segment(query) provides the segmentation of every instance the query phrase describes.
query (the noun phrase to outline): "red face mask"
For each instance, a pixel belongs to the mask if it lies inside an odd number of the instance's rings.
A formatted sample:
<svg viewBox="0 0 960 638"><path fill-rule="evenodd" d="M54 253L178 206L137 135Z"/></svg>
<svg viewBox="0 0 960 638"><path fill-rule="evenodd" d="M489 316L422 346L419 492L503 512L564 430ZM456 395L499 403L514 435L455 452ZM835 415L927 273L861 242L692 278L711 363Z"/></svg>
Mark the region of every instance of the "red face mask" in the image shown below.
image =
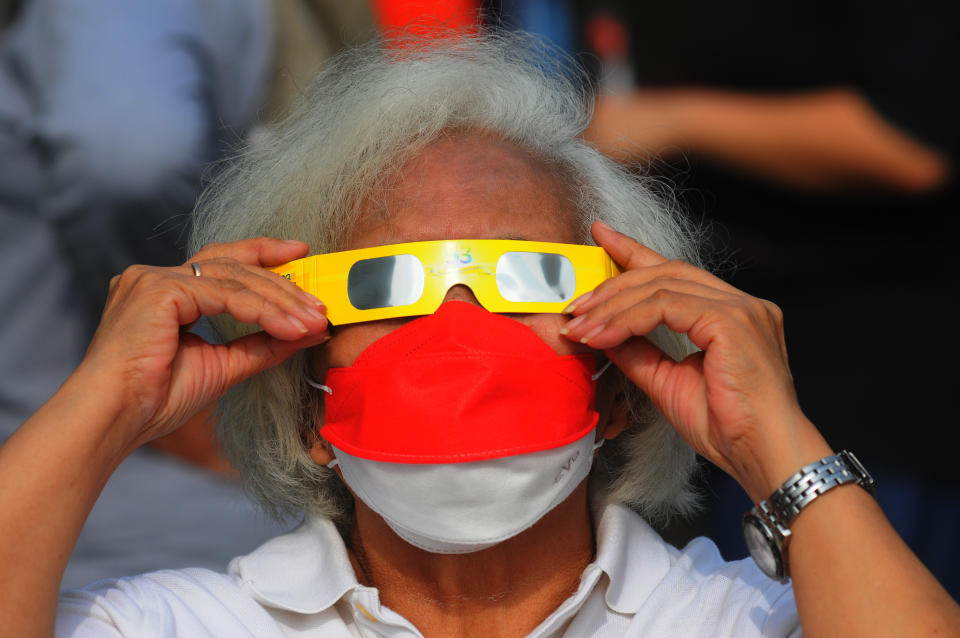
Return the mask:
<svg viewBox="0 0 960 638"><path fill-rule="evenodd" d="M325 382L333 391L325 400L325 422L320 432L329 443L349 454L371 460L403 463L452 463L485 460L557 448L580 439L593 429L599 418L594 406L596 361L593 353L559 356L525 324L466 302L452 301L443 304L435 314L412 321L368 346L350 367L329 369Z"/></svg>

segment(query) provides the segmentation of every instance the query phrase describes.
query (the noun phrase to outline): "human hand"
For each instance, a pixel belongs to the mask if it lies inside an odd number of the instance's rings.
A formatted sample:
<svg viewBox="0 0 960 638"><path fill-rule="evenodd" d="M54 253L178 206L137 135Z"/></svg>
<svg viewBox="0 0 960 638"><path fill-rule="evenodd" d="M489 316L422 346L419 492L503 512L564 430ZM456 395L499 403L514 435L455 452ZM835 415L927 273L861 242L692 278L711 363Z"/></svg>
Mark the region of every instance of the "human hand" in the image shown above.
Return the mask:
<svg viewBox="0 0 960 638"><path fill-rule="evenodd" d="M596 99L591 120L583 135L584 139L594 144L601 152L617 161L628 163L668 158L684 151L685 98L682 92L678 91L646 89L629 93L602 95Z"/></svg>
<svg viewBox="0 0 960 638"><path fill-rule="evenodd" d="M322 302L265 268L305 256L309 248L301 242L261 238L206 246L183 266L167 268L134 265L112 280L104 315L78 372L104 391L121 396L117 435L129 449L173 431L241 380L283 361L298 350L323 342L328 336ZM263 330L223 344L211 344L187 330L199 317L225 313L244 323L259 325ZM196 277L189 263L197 263L202 276Z"/></svg>
<svg viewBox="0 0 960 638"><path fill-rule="evenodd" d="M685 262L671 261L607 226L596 222L592 230L596 240L626 271L573 302L575 318L565 326L566 337L602 350L652 401L696 452L734 476L756 501L766 497L785 477L774 463L794 441L807 436L813 425L804 417L797 402L787 362L781 311L773 303L749 296L712 275ZM644 337L660 325L687 336L701 350L677 362ZM793 459L783 459L782 467L796 467Z"/></svg>

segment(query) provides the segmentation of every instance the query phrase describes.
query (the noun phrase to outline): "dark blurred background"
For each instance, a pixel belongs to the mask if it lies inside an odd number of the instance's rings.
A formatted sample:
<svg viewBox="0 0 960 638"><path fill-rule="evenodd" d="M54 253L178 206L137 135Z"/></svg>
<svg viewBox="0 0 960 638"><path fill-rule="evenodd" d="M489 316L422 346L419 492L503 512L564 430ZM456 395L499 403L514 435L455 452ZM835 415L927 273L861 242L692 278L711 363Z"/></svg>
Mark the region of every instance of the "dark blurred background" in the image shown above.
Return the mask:
<svg viewBox="0 0 960 638"><path fill-rule="evenodd" d="M684 208L711 231L706 255L728 282L783 307L791 364L801 405L835 448L853 450L880 481L879 500L901 534L956 598L960 593L960 488L951 436L958 425L953 399L957 347L952 328L956 274L958 103L956 13L953 4L926 1L910 4L848 0L824 5L736 0L722 3L677 0L670 2L504 2L494 3L503 23L539 32L566 47L589 68L600 91L595 122L588 135L614 156L672 184ZM698 533L713 536L727 559L746 556L738 521L750 504L741 489L717 469L704 468L705 510L700 517L663 531L678 544Z"/></svg>

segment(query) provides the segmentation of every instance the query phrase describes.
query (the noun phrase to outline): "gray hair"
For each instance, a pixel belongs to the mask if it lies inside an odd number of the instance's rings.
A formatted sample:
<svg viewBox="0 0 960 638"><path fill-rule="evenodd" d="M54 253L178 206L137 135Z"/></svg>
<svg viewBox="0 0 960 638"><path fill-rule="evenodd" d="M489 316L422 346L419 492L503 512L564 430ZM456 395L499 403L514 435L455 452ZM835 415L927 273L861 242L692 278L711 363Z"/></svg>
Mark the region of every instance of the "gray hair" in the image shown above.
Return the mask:
<svg viewBox="0 0 960 638"><path fill-rule="evenodd" d="M697 262L695 233L668 199L655 195L652 181L610 161L580 139L592 113L592 94L581 70L555 50L524 34L488 34L412 43L395 50L377 42L338 55L314 81L273 134L224 163L196 207L192 241L193 251L205 244L265 235L308 242L312 254L340 250L359 215L361 202L378 195L386 177L432 142L457 131L483 131L525 149L567 180L583 243L593 243L587 230L592 220L602 220L667 257ZM274 515L313 513L343 521L353 502L334 472L313 462L307 450L316 433L312 416L318 397L305 381L307 358L303 351L282 364L233 387L221 403L219 438L230 461L239 469L246 488ZM624 502L651 520L691 511L696 500L690 485L696 455L639 390L622 377L633 422L624 434L602 448L592 477L595 502ZM677 360L693 350L687 340L662 328L649 338ZM220 336L228 340L253 329L220 317L213 320Z"/></svg>

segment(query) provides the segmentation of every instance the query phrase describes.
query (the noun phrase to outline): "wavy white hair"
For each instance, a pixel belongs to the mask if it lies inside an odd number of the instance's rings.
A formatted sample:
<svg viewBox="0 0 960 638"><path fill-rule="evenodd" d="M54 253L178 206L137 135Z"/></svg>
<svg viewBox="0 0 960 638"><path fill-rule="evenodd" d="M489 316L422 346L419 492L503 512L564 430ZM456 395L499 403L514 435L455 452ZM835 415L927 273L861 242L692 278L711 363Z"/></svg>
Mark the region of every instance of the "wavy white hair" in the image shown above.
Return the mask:
<svg viewBox="0 0 960 638"><path fill-rule="evenodd" d="M480 131L500 137L528 151L566 179L583 243L592 243L588 230L591 221L600 219L668 257L697 262L695 234L668 199L654 195L649 181L603 157L580 138L592 114L592 94L582 72L556 51L521 33L461 36L427 42L408 42L398 50L377 42L338 55L305 92L275 133L224 163L195 210L192 247L262 235L307 241L313 254L338 250L358 217L361 202L380 195L385 177L439 137L460 131ZM275 515L313 513L343 521L353 504L336 473L313 462L307 450L316 433L312 417L318 396L305 382L306 356L301 354L236 386L221 403L219 438L230 461L239 469L247 489ZM692 509L696 501L689 483L695 467L695 455L643 394L621 376L631 409L632 425L624 434L602 448L591 478L595 502L613 501L629 505L651 520ZM691 352L690 342L662 328L650 337L675 359ZM222 338L230 339L252 329L219 317L214 322Z"/></svg>

